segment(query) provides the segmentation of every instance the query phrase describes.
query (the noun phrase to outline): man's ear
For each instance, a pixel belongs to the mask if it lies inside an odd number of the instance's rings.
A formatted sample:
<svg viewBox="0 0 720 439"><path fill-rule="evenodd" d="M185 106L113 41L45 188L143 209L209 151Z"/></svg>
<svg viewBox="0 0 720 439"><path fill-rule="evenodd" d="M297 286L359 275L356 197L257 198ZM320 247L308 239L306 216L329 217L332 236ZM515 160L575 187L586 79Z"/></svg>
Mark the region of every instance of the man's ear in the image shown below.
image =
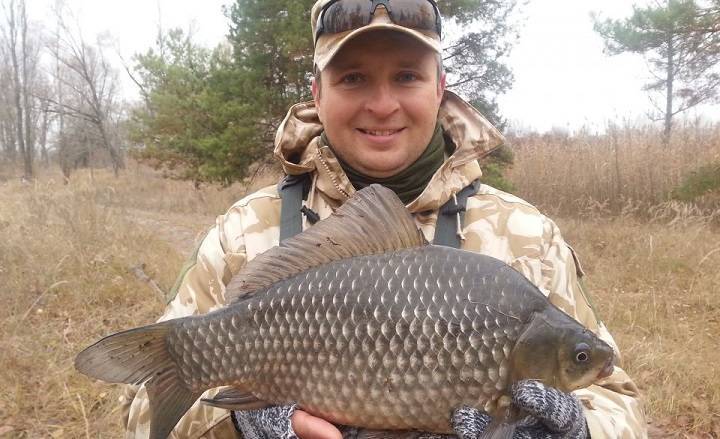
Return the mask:
<svg viewBox="0 0 720 439"><path fill-rule="evenodd" d="M311 80L311 91L316 108L319 110L320 106L320 90L319 85L316 80L314 76Z"/></svg>
<svg viewBox="0 0 720 439"><path fill-rule="evenodd" d="M321 85L314 76L311 81L311 90L318 117L321 123L323 122L323 114L321 106Z"/></svg>
<svg viewBox="0 0 720 439"><path fill-rule="evenodd" d="M443 95L446 88L446 74L447 73L443 72L438 82L438 91L437 89L438 97L441 99Z"/></svg>

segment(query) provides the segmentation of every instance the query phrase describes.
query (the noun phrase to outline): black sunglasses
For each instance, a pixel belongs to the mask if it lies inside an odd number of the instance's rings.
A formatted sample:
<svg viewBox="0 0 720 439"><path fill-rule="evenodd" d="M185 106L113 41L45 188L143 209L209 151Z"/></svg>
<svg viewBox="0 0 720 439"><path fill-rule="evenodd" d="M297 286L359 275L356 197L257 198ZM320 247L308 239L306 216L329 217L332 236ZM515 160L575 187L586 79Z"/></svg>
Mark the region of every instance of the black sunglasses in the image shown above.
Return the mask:
<svg viewBox="0 0 720 439"><path fill-rule="evenodd" d="M380 5L384 6L392 22L401 26L416 29L434 31L441 37L441 18L438 6L434 0L332 0L324 6L319 15L316 28L315 41L319 38L322 33L338 33L360 28L369 24L376 9Z"/></svg>

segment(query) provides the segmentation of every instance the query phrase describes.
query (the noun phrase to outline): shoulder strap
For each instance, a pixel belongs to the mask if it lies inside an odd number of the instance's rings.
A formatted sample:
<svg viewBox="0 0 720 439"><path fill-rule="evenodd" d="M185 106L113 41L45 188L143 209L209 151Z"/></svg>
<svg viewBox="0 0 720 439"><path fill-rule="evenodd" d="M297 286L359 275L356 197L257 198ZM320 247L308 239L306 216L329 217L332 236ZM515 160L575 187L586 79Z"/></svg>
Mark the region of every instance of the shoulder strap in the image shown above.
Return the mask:
<svg viewBox="0 0 720 439"><path fill-rule="evenodd" d="M439 209L433 244L447 246L455 248L460 248L461 244L460 234L463 226L466 207L468 198L476 194L480 186L480 180L475 180L450 199Z"/></svg>
<svg viewBox="0 0 720 439"><path fill-rule="evenodd" d="M303 199L307 196L310 184L310 175L305 173L300 175L288 175L278 185L281 201L280 243L302 232ZM481 183L477 179L459 192L439 209L438 216L433 244L447 246L460 249L461 244L457 222L459 216L460 226L463 227L467 200L477 192Z"/></svg>
<svg viewBox="0 0 720 439"><path fill-rule="evenodd" d="M303 199L305 199L310 186L310 174L307 173L298 175L289 175L285 176L278 185L278 189L281 199L280 243L293 236L302 232L302 219Z"/></svg>

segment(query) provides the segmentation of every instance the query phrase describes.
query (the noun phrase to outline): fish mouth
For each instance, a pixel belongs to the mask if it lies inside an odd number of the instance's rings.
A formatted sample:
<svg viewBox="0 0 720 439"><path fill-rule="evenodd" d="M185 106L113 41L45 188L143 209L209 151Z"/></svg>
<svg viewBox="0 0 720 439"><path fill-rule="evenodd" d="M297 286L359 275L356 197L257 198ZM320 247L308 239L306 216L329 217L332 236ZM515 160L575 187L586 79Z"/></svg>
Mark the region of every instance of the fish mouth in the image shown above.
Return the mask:
<svg viewBox="0 0 720 439"><path fill-rule="evenodd" d="M598 379L602 379L611 376L614 371L613 359L609 358L606 362L602 369L599 373L597 377Z"/></svg>

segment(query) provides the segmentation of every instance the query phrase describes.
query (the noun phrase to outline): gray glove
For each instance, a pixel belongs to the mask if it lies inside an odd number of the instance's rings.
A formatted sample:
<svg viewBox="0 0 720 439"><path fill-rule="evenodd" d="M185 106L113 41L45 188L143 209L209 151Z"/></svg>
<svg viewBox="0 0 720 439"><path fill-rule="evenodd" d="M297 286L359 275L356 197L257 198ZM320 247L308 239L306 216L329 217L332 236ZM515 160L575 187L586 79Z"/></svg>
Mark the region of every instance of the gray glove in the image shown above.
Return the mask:
<svg viewBox="0 0 720 439"><path fill-rule="evenodd" d="M521 420L514 434L512 439L589 439L589 434L586 421L579 401L575 396L545 386L539 382L530 380L517 382L513 387L512 392L513 405L530 415ZM476 439L493 420L487 413L471 408L465 407L455 411L452 421L454 430L460 439Z"/></svg>
<svg viewBox="0 0 720 439"><path fill-rule="evenodd" d="M291 417L298 406L294 405L278 406L269 407L264 409L248 411L232 411L231 416L236 429L242 433L245 439L299 439L292 428L291 421Z"/></svg>

